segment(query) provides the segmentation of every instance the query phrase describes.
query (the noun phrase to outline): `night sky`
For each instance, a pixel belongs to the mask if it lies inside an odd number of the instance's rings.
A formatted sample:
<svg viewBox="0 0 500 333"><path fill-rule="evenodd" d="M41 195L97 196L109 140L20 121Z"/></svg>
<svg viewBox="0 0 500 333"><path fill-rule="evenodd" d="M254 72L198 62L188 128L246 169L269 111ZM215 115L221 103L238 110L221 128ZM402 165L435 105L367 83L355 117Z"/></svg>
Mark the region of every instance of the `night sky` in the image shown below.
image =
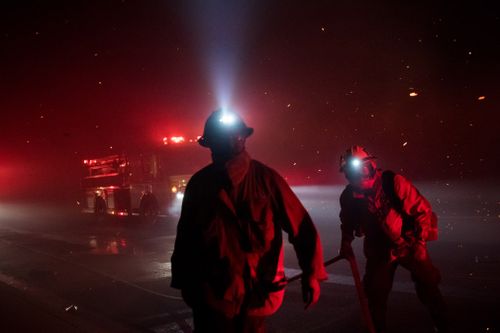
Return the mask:
<svg viewBox="0 0 500 333"><path fill-rule="evenodd" d="M31 197L77 197L82 159L108 154L134 151L160 144L163 136L182 135L193 138L201 134L204 121L211 111L220 106L220 82L233 92L229 106L242 115L255 132L248 140L248 149L252 156L275 168L293 184L340 184L344 181L338 171L339 154L352 144L363 145L378 158L380 167L389 168L421 181L499 180L500 12L494 1L404 2L392 1L231 1L222 6L220 1L3 1L0 7L0 107L2 118L0 130L0 198ZM209 159L208 150L193 145L193 152Z"/></svg>

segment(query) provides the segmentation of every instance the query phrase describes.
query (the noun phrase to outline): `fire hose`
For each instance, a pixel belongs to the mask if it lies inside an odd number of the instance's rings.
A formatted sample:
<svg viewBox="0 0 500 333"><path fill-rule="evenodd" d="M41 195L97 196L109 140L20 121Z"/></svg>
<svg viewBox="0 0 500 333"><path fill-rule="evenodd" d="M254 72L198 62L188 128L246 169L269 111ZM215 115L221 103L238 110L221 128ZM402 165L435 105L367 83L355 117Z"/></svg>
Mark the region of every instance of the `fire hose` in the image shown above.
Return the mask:
<svg viewBox="0 0 500 333"><path fill-rule="evenodd" d="M347 258L343 256L339 255L323 263L325 267L330 265L343 259L345 259L349 262L354 282L357 292L362 312L363 319L367 328L370 333L376 333L371 316L368 305L368 301L362 284L360 275L356 259L354 256ZM297 280L301 279L302 274L298 274L287 279L287 284Z"/></svg>

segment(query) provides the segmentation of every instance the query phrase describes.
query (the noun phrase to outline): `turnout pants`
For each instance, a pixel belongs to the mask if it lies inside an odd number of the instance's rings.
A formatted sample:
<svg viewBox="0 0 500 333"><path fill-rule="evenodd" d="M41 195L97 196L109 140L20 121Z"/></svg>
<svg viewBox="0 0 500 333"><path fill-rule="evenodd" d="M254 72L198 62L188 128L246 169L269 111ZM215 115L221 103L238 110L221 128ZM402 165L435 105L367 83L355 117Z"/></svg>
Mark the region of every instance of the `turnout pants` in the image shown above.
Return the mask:
<svg viewBox="0 0 500 333"><path fill-rule="evenodd" d="M400 265L410 271L412 280L415 284L416 293L420 301L426 306L430 313L435 326L439 332L447 332L446 306L438 286L440 282L441 278L439 270L433 265L429 256L423 261L417 261L412 255L391 262L384 256L370 255L366 252L367 258L365 275L363 280L371 314L377 332L385 332L386 328L386 318L387 302L389 294L392 288L394 276L396 268Z"/></svg>
<svg viewBox="0 0 500 333"><path fill-rule="evenodd" d="M201 305L193 308L194 332L197 333L212 333L216 332L223 333L265 333L265 328L264 324L265 316L250 316L244 311L232 318L228 318L223 314L212 309L205 305Z"/></svg>

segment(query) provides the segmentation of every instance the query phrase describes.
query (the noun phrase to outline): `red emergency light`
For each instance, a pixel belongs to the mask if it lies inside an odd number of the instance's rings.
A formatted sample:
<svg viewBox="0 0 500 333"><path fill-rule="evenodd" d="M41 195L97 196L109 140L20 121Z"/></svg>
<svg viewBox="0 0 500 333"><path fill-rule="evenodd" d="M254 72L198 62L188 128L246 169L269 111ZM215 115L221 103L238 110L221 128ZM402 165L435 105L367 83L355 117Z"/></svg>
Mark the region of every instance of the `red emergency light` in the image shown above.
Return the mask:
<svg viewBox="0 0 500 333"><path fill-rule="evenodd" d="M84 161L83 159L83 164L88 165L90 165L97 164L97 160L89 160L85 159Z"/></svg>
<svg viewBox="0 0 500 333"><path fill-rule="evenodd" d="M164 145L173 144L181 144L186 142L186 140L184 136L173 136L169 138L164 136L162 140Z"/></svg>
<svg viewBox="0 0 500 333"><path fill-rule="evenodd" d="M174 136L170 138L171 142L176 143L176 144L181 143L185 141L185 138L182 136Z"/></svg>

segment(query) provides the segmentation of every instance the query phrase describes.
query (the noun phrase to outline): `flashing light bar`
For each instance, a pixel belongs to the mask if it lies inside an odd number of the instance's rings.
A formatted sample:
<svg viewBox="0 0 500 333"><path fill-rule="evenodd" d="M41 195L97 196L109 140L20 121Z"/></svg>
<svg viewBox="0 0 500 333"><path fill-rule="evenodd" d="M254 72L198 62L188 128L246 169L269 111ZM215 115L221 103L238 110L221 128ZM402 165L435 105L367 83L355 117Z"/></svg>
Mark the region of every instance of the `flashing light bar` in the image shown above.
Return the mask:
<svg viewBox="0 0 500 333"><path fill-rule="evenodd" d="M197 143L197 142L201 136L199 136L195 139L187 139L186 137L182 136L173 136L171 137L164 137L163 136L162 141L164 145L175 144L193 143Z"/></svg>
<svg viewBox="0 0 500 333"><path fill-rule="evenodd" d="M185 142L185 138L182 136L174 136L169 139L174 143L178 144L179 143Z"/></svg>

